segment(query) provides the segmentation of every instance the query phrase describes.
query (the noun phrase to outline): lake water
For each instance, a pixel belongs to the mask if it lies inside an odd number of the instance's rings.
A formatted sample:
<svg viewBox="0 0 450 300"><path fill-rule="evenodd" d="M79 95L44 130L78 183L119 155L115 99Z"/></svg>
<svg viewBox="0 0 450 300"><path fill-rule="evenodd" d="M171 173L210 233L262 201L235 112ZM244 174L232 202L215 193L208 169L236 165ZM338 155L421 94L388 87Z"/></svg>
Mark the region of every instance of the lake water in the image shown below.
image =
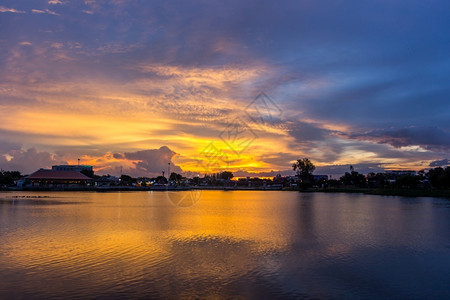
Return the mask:
<svg viewBox="0 0 450 300"><path fill-rule="evenodd" d="M450 298L450 201L446 199L389 197L353 194L335 194L270 191L208 191L198 192L187 191L183 192L130 192L116 193L20 192L0 193L0 299L46 298L79 299L153 298L174 299L186 298L215 299L235 299L370 298L374 299L397 298Z"/></svg>

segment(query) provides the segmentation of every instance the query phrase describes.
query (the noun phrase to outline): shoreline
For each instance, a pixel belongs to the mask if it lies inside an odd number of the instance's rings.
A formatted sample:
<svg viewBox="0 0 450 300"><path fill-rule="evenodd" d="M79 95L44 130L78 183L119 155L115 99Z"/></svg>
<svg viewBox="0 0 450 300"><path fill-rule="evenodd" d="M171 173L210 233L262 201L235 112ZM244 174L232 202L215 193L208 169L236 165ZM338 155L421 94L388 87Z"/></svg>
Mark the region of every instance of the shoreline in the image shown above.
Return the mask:
<svg viewBox="0 0 450 300"><path fill-rule="evenodd" d="M355 193L372 195L389 196L422 197L431 197L450 198L450 190L435 190L413 189L376 189L354 188L313 188L306 190L300 190L296 188L284 188L278 187L274 188L268 187L225 187L221 186L183 187L139 187L117 186L115 187L43 187L25 188L21 189L17 188L8 188L0 190L6 192L10 191L23 192L45 191L58 192L105 192L150 191L169 191L173 192L178 191L203 190L240 191L297 191L303 193L315 193L319 192L326 193Z"/></svg>
<svg viewBox="0 0 450 300"><path fill-rule="evenodd" d="M323 189L312 189L309 191L303 191L306 192L313 192L336 193L357 193L370 195L391 196L417 197L429 197L450 198L450 190L435 190L413 189L374 189L352 188L327 188Z"/></svg>

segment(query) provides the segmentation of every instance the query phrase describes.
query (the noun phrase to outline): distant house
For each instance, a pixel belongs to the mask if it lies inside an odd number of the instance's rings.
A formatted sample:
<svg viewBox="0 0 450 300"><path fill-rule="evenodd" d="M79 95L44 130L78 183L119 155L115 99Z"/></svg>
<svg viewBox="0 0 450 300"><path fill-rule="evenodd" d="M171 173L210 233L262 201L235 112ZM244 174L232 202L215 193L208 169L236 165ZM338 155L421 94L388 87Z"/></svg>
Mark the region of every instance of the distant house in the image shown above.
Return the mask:
<svg viewBox="0 0 450 300"><path fill-rule="evenodd" d="M321 180L327 181L328 179L328 175L313 175L315 181L323 181Z"/></svg>
<svg viewBox="0 0 450 300"><path fill-rule="evenodd" d="M390 170L392 171L387 171L384 173L388 176L395 178L402 176L414 176L418 173L416 171L410 170Z"/></svg>
<svg viewBox="0 0 450 300"><path fill-rule="evenodd" d="M391 171L386 171L385 174L387 182L392 185L396 183L397 179L403 176L414 176L418 173L416 171L410 170L389 170Z"/></svg>
<svg viewBox="0 0 450 300"><path fill-rule="evenodd" d="M84 185L93 180L82 173L75 171L58 171L47 169L40 169L25 178L26 184L22 186L41 187L50 187L67 186L80 185Z"/></svg>
<svg viewBox="0 0 450 300"><path fill-rule="evenodd" d="M120 182L120 178L114 176L108 175L104 175L97 179L96 180L96 184L99 186L105 186L118 185Z"/></svg>

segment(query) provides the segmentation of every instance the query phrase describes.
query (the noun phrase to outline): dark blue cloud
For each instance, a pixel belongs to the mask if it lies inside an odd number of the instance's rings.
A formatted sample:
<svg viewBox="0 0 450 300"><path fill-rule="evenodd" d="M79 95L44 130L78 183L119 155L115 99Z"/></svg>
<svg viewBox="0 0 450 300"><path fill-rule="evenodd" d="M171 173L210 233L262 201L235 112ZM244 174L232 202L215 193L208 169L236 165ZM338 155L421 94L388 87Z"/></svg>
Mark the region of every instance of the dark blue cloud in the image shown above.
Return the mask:
<svg viewBox="0 0 450 300"><path fill-rule="evenodd" d="M450 165L450 160L448 159L444 159L440 160L432 161L429 166L432 167L441 167Z"/></svg>
<svg viewBox="0 0 450 300"><path fill-rule="evenodd" d="M361 163L363 164L345 165L338 165L320 166L316 168L314 174L331 175L331 179L337 179L341 176L346 172L350 172L350 167L353 167L354 170L362 174L367 174L372 172L375 173L382 173L386 171L383 165L374 163Z"/></svg>
<svg viewBox="0 0 450 300"><path fill-rule="evenodd" d="M422 127L410 126L412 127L400 128L395 128L376 130L359 134L350 134L350 138L374 141L378 143L387 144L391 145L397 148L409 146L420 146L423 148L436 151L450 151L450 131L437 127Z"/></svg>

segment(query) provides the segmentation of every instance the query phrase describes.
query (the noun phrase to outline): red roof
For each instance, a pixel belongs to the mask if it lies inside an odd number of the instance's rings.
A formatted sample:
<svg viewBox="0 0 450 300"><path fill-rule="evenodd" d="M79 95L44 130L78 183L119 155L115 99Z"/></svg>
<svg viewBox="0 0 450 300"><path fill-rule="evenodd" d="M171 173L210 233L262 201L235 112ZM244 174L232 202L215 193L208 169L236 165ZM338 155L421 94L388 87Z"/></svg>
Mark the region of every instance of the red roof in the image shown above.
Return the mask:
<svg viewBox="0 0 450 300"><path fill-rule="evenodd" d="M75 171L57 171L42 169L41 169L26 177L28 179L35 179L54 180L58 179L59 180L90 180L92 179L79 172Z"/></svg>

